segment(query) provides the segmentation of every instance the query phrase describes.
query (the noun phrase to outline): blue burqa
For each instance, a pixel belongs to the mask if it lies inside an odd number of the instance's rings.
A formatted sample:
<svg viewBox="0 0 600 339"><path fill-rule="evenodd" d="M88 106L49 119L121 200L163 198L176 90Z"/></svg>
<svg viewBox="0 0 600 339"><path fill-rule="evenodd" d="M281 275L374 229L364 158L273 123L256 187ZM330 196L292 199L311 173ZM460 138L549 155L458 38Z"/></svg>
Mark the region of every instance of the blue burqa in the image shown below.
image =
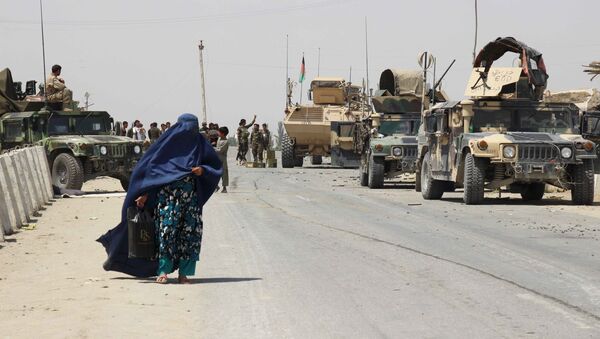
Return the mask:
<svg viewBox="0 0 600 339"><path fill-rule="evenodd" d="M213 148L200 133L197 117L191 114L182 114L174 125L161 135L159 139L146 151L134 169L131 176L127 194L123 205L121 223L97 239L105 248L109 258L103 264L104 269L108 271L116 271L139 277L148 277L157 275L158 261L135 258L128 258L128 238L126 214L129 207L135 206L135 199L144 194L148 194L147 206L155 205L156 194L160 187L178 180L190 174L192 167L202 166L204 170L202 176L195 176L197 192L200 210L214 192L222 175L222 164Z"/></svg>

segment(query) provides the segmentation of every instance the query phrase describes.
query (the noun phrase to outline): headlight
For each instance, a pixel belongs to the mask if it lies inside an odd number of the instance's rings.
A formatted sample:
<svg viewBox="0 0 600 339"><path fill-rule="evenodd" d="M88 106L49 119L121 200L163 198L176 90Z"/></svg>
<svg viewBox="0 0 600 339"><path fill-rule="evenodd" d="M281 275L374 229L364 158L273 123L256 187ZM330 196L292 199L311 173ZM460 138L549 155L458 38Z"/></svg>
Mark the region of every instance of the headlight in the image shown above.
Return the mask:
<svg viewBox="0 0 600 339"><path fill-rule="evenodd" d="M135 154L139 154L141 151L141 147L139 145L135 145L133 149Z"/></svg>
<svg viewBox="0 0 600 339"><path fill-rule="evenodd" d="M100 149L100 154L103 155L107 155L107 147L105 146L101 146Z"/></svg>
<svg viewBox="0 0 600 339"><path fill-rule="evenodd" d="M503 156L506 158L514 158L516 154L516 150L514 146L504 146L503 149Z"/></svg>
<svg viewBox="0 0 600 339"><path fill-rule="evenodd" d="M402 154L402 148L400 147L394 147L393 150L393 155L396 156L401 156Z"/></svg>
<svg viewBox="0 0 600 339"><path fill-rule="evenodd" d="M568 159L572 157L572 151L570 147L563 147L561 150L561 156L566 159Z"/></svg>

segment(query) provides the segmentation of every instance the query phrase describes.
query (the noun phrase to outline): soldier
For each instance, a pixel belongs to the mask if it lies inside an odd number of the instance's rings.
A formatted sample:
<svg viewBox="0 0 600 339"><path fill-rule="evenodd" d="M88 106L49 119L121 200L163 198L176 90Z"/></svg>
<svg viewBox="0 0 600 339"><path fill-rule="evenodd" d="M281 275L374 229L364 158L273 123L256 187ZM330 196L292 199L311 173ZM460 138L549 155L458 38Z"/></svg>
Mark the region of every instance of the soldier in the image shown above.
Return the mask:
<svg viewBox="0 0 600 339"><path fill-rule="evenodd" d="M243 165L246 161L246 155L248 151L248 140L249 134L248 130L254 123L256 119L256 115L254 115L252 122L246 126L246 119L241 119L237 130L238 148L238 153L236 159L238 161L238 165Z"/></svg>
<svg viewBox="0 0 600 339"><path fill-rule="evenodd" d="M263 147L265 151L269 151L270 150L271 134L270 130L268 129L268 125L265 123L263 123L262 126L262 132L263 138L264 144L263 142Z"/></svg>
<svg viewBox="0 0 600 339"><path fill-rule="evenodd" d="M45 94L47 102L60 102L66 105L71 104L72 98L72 91L66 87L64 79L60 77L62 67L59 65L52 65L52 74L48 78L46 82Z"/></svg>
<svg viewBox="0 0 600 339"><path fill-rule="evenodd" d="M221 193L227 193L228 179L227 150L228 152L228 141L227 136L229 132L227 127L219 127L218 133L219 131L219 138L216 144L215 149L223 165L223 169L222 182L223 187Z"/></svg>
<svg viewBox="0 0 600 339"><path fill-rule="evenodd" d="M207 122L202 122L201 132L208 133L209 127L207 127Z"/></svg>
<svg viewBox="0 0 600 339"><path fill-rule="evenodd" d="M148 135L151 144L153 143L160 137L161 133L161 132L156 122L152 122L150 126L151 126L149 130L148 131Z"/></svg>
<svg viewBox="0 0 600 339"><path fill-rule="evenodd" d="M126 136L133 139L134 137L134 130L137 126L139 124L139 120L135 120L132 125L127 131Z"/></svg>
<svg viewBox="0 0 600 339"><path fill-rule="evenodd" d="M218 124L216 124L210 123L209 126L208 135L209 141L213 147L216 146L217 142L219 138L219 128Z"/></svg>
<svg viewBox="0 0 600 339"><path fill-rule="evenodd" d="M263 162L263 152L264 142L263 135L260 130L258 124L254 124L254 127L251 136L251 141L253 158L254 162Z"/></svg>
<svg viewBox="0 0 600 339"><path fill-rule="evenodd" d="M121 130L119 132L119 136L126 136L127 134L128 127L128 123L129 122L125 121L122 123Z"/></svg>

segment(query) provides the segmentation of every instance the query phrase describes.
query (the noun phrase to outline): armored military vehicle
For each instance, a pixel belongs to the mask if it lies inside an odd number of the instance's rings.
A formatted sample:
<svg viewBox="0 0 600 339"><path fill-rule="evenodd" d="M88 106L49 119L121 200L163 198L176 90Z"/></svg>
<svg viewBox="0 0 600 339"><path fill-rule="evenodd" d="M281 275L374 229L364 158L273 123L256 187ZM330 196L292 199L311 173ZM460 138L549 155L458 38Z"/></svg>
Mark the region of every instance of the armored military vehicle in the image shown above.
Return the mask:
<svg viewBox="0 0 600 339"><path fill-rule="evenodd" d="M592 204L594 194L594 167L593 162L596 157L596 147L594 143L583 138L578 131L578 108L572 103L551 103L541 101L548 77L541 53L512 38L499 38L484 47L475 59L473 72L465 93L471 100L440 103L425 111L419 134L419 177L424 199L440 199L445 191L450 191L460 187L464 188L463 199L466 204L477 204L483 202L485 189L495 190L506 186L511 192L520 193L524 200L539 200L544 196L545 183L570 190L574 204ZM508 52L516 53L519 57L521 67L493 68L492 63Z"/></svg>
<svg viewBox="0 0 600 339"><path fill-rule="evenodd" d="M382 188L385 180L397 179L402 176L405 181L414 181L415 166L417 158L417 141L416 137L421 117L422 72L388 69L380 75L379 89L372 99L374 111L369 118L357 124L358 131L356 144L362 156L359 171L361 185L373 188Z"/></svg>
<svg viewBox="0 0 600 339"><path fill-rule="evenodd" d="M44 103L41 97L35 95L35 89L22 95L18 84L13 83L10 70L4 69L0 74L0 150L6 150L27 145L36 144L44 146L49 161L53 185L59 188L74 189L81 189L83 182L99 176L109 176L118 179L126 191L128 187L130 174L142 154L142 144L126 137L111 135L113 120L106 111L83 111L75 106L65 110L60 103Z"/></svg>
<svg viewBox="0 0 600 339"><path fill-rule="evenodd" d="M313 105L292 105L289 99L285 112L286 115L283 122L285 130L281 140L282 154L282 167L289 168L296 166L302 167L304 156L311 156L312 164L321 164L323 156L330 156L332 166L354 168L359 166L359 156L355 151L354 141L355 123L369 114L369 109L366 104L365 97L360 87L349 84L343 78L315 78L311 83L309 98L313 100ZM290 90L287 97L291 97Z"/></svg>

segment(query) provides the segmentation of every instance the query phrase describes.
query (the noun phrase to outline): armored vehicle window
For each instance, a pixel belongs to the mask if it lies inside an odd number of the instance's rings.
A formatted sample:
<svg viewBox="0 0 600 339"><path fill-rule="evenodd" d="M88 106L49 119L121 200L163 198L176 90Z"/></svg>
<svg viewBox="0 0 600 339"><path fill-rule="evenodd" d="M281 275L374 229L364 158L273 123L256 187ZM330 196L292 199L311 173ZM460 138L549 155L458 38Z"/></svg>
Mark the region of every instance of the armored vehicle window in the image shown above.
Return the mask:
<svg viewBox="0 0 600 339"><path fill-rule="evenodd" d="M472 128L473 132L484 132L492 130L502 129L507 130L511 130L512 122L512 112L508 110L476 110L475 114L472 121Z"/></svg>
<svg viewBox="0 0 600 339"><path fill-rule="evenodd" d="M70 130L69 127L69 117L53 116L48 122L48 135L64 134L68 134Z"/></svg>
<svg viewBox="0 0 600 339"><path fill-rule="evenodd" d="M97 134L105 131L105 119L102 117L97 117L91 116L87 117L75 117L75 129L78 133L87 134Z"/></svg>
<svg viewBox="0 0 600 339"><path fill-rule="evenodd" d="M382 121L378 131L381 135L387 136L396 134L405 135L416 135L419 123L420 122L413 120L403 120L401 121Z"/></svg>
<svg viewBox="0 0 600 339"><path fill-rule="evenodd" d="M536 132L547 132L568 133L572 132L573 123L571 115L568 111L548 111L526 110L517 110L517 127L519 131Z"/></svg>
<svg viewBox="0 0 600 339"><path fill-rule="evenodd" d="M22 126L23 126L21 121L5 121L4 124L5 138L8 139L15 139L21 137L22 137Z"/></svg>
<svg viewBox="0 0 600 339"><path fill-rule="evenodd" d="M586 115L584 120L582 132L583 134L587 134L600 135L600 116L596 116Z"/></svg>
<svg viewBox="0 0 600 339"><path fill-rule="evenodd" d="M352 137L353 135L353 133L354 125L340 125L339 134L340 137Z"/></svg>

